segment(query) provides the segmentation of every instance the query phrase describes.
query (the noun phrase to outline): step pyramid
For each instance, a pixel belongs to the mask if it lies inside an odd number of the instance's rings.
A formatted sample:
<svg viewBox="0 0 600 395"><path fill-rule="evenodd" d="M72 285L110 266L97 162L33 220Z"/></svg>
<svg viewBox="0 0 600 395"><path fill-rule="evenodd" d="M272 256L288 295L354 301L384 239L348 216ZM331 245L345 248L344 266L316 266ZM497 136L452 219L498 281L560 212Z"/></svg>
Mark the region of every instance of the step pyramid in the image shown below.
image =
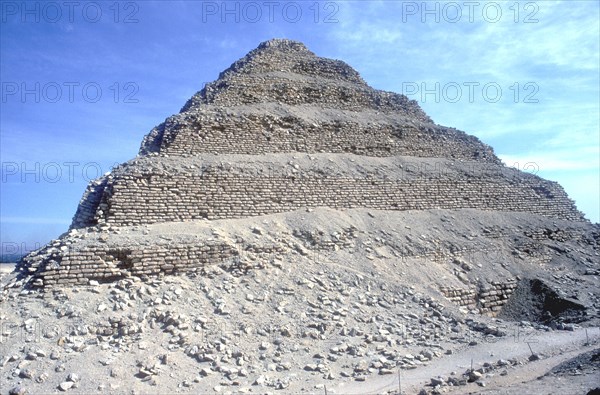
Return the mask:
<svg viewBox="0 0 600 395"><path fill-rule="evenodd" d="M273 40L264 43L233 65L188 101L179 113L154 129L144 138L138 157L90 185L74 218L72 229L108 223L117 226L204 219L239 218L320 206L336 208L364 207L405 210L443 208L471 208L507 211L527 211L554 217L577 220L583 218L558 184L503 167L491 148L474 137L453 129L435 125L416 103L403 96L370 88L351 67L342 62L317 57L301 43L285 40ZM292 154L308 154L294 162ZM407 162L404 157L416 158Z"/></svg>
<svg viewBox="0 0 600 395"><path fill-rule="evenodd" d="M417 103L400 94L372 89L346 62L318 57L300 42L277 38L263 43L236 62L189 100L179 113L168 118L144 137L137 157L117 167L112 172L88 184L68 232L41 249L25 257L19 266L23 283L38 287L113 281L129 276L145 277L173 273L201 273L203 268L216 262L234 262L239 265L260 259L260 254L291 253L309 256L311 250L357 249L356 236L372 217L395 224L388 232L411 240L396 243L396 257L424 257L436 261L456 259L456 255L469 249L451 234L438 240L433 248L428 241L410 239L401 223L412 219L437 224L441 218L468 216L488 225L483 232L497 243L496 250L509 253L515 246L506 223L514 225L527 218L521 247L548 237L560 227L570 227L573 237L584 237L592 227L558 184L504 165L489 146L461 131L435 124ZM445 296L470 304L477 293L464 285L464 278L440 286ZM515 267L498 268L499 290L510 289L519 270ZM278 218L269 227L261 226L270 218ZM480 253L491 246L473 246ZM456 225L455 232L471 232ZM262 242L251 243L258 236L264 236ZM331 227L329 235L322 229Z"/></svg>
<svg viewBox="0 0 600 395"><path fill-rule="evenodd" d="M578 327L600 324L600 225L588 222L558 184L503 165L489 146L461 131L435 124L414 102L401 95L372 89L346 63L317 57L299 42L271 39L235 63L143 139L138 156L88 185L67 232L24 257L11 274L0 273L2 387L12 393L95 392L170 393L323 393L391 393L397 391L399 377L405 393L436 392L440 386L462 386L469 392L485 379L488 387L539 388L538 380L522 382L522 375L511 377L510 368L545 357L572 359L575 351L592 353L597 334ZM592 380L585 370L581 380L566 387L571 394ZM489 383L488 377L508 370L508 378Z"/></svg>

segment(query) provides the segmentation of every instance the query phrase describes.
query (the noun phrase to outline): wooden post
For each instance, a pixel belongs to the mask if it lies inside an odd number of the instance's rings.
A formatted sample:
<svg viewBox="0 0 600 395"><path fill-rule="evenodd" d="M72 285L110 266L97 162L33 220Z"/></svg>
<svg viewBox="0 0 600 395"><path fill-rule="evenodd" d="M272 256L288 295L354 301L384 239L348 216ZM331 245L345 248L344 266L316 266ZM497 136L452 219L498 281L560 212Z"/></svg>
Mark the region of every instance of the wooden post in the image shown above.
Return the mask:
<svg viewBox="0 0 600 395"><path fill-rule="evenodd" d="M532 355L534 355L534 352L533 352L529 342L527 342L527 344L529 348Z"/></svg>
<svg viewBox="0 0 600 395"><path fill-rule="evenodd" d="M399 395L403 395L402 394L401 379L400 368L398 368L398 378L399 384L398 382L399 388Z"/></svg>

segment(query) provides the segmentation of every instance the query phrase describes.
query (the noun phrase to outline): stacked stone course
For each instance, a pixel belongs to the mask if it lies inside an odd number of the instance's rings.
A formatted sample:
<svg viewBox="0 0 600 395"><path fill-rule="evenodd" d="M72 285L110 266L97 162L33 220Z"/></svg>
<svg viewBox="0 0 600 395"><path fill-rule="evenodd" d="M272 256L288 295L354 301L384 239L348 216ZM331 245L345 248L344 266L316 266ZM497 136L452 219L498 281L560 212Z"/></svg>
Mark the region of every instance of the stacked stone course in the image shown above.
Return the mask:
<svg viewBox="0 0 600 395"><path fill-rule="evenodd" d="M328 207L340 209L363 207L386 210L415 210L475 208L484 210L521 211L570 220L581 220L581 215L575 208L573 203L558 185L541 179L532 177L519 180L503 179L480 179L468 178L447 180L442 178L407 180L382 179L375 174L366 174L362 177L310 175L284 177L280 176L246 176L224 170L217 172L205 171L199 175L195 173L163 174L157 173L125 174L108 183L101 200L97 200L96 208L88 202L81 206L73 222L73 227L92 226L102 222L118 226L207 219L239 218L291 211L305 207ZM540 189L551 195L551 198L541 194ZM90 195L90 199L99 197Z"/></svg>
<svg viewBox="0 0 600 395"><path fill-rule="evenodd" d="M186 273L195 272L208 264L214 264L239 255L239 251L227 244L208 244L200 245L156 246L116 247L100 245L78 249L69 249L54 262L58 263L40 273L39 277L46 286L66 284L87 284L89 280L110 281L126 277L131 275L136 276L178 273Z"/></svg>
<svg viewBox="0 0 600 395"><path fill-rule="evenodd" d="M513 293L518 283L517 279L509 279L504 281L493 281L488 285L479 288L475 287L468 288L448 287L441 287L440 290L446 297L457 305L466 307L469 309L477 309L482 313L487 313L493 315L497 314Z"/></svg>
<svg viewBox="0 0 600 395"><path fill-rule="evenodd" d="M459 306L463 306L468 308L473 309L477 307L477 290L475 287L471 288L444 287L443 287L439 290L444 294L444 296Z"/></svg>
<svg viewBox="0 0 600 395"><path fill-rule="evenodd" d="M478 297L482 312L487 313L492 313L494 314L501 310L502 306L507 302L517 286L517 279L512 279L506 282L496 281L492 281L490 286L481 289Z"/></svg>
<svg viewBox="0 0 600 395"><path fill-rule="evenodd" d="M475 160L497 164L501 163L491 149L476 138L455 129L422 125L416 126L405 121L391 121L364 124L359 122L348 120L325 121L318 124L293 115L284 116L248 114L240 115L233 113L218 113L212 112L192 114L182 119L175 118L170 120L167 128L163 125L153 131L143 143L140 151L141 155L153 152L178 156L207 154L240 154L261 155L270 153L289 152L317 153L322 152L339 153L383 157L398 155L403 156L449 158L464 160Z"/></svg>
<svg viewBox="0 0 600 395"><path fill-rule="evenodd" d="M330 108L354 111L360 111L366 109L374 109L384 112L390 112L399 111L408 116L414 117L421 121L426 122L430 119L419 109L417 104L404 96L389 92L377 91L370 87L319 78L305 77L301 79L293 79L282 77L277 73L266 73L258 76L233 78L206 87L195 100L200 104L211 104L225 107L245 105L266 102L272 102L294 106L308 104L318 105L323 108ZM183 107L186 111L192 107Z"/></svg>

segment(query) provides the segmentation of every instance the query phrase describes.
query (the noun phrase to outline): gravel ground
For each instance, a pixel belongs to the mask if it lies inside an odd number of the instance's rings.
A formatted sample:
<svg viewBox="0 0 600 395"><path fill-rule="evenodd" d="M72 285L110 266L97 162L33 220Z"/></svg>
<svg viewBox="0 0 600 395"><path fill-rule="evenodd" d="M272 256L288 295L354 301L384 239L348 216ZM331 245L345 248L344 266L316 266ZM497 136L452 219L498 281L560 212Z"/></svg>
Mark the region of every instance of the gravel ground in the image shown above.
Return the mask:
<svg viewBox="0 0 600 395"><path fill-rule="evenodd" d="M519 343L516 354L502 355L499 349L492 359L489 348L512 344L515 337L581 336L579 325L594 325L597 312L598 275L588 274L597 269L593 244L595 228L589 224L567 222L521 213L482 212L478 210L398 212L316 209L247 219L144 226L86 233L78 242L95 243L108 232L114 245L129 245L142 242L195 243L209 239L238 244L240 258L210 266L194 276L164 276L144 281L131 276L118 282L36 292L21 289L14 273L2 276L0 371L2 392L53 393L322 393L366 392L371 380L383 380L383 390L395 390L385 384L394 380L399 369L407 378L414 374L415 392L429 379L456 371L458 377L464 372L469 355L477 355L477 367L507 357L509 372L528 370L527 349ZM556 315L554 329L542 323L488 317L453 304L438 290L442 286L475 286L495 279L517 277L524 279L539 278L561 298L586 305L586 321L574 325ZM526 234L542 229L564 229L572 236L567 240L534 240ZM454 263L452 256L459 250L468 270ZM482 389L472 382L464 388ZM568 252L557 253L558 246Z"/></svg>

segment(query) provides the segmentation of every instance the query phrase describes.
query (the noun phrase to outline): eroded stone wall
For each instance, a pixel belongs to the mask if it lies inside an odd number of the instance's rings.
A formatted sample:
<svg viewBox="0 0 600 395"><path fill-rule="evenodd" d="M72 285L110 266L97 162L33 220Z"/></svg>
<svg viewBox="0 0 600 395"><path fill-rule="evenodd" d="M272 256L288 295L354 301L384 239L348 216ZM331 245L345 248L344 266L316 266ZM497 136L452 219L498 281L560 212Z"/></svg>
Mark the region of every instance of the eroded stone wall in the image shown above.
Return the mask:
<svg viewBox="0 0 600 395"><path fill-rule="evenodd" d="M214 264L240 254L237 250L225 244L186 245L164 246L152 246L112 247L105 245L99 244L94 246L73 250L67 249L44 263L45 267L36 272L36 282L32 285L43 286L50 286L58 284L86 284L91 280L102 282L111 281L131 275L135 276L164 274L194 272L209 263Z"/></svg>
<svg viewBox="0 0 600 395"><path fill-rule="evenodd" d="M430 119L414 100L409 100L406 96L390 92L379 91L369 87L355 70L342 61L317 57L302 44L286 40L274 40L264 43L233 64L219 75L219 79L207 85L184 105L182 113L204 104L217 104L227 107L255 103L277 102L295 105L310 103L333 108L343 108L357 111L366 108L373 108L379 111L390 111L399 112L424 122L431 123Z"/></svg>
<svg viewBox="0 0 600 395"><path fill-rule="evenodd" d="M491 315L497 314L507 302L517 286L517 279L509 279L502 281L493 281L488 285L481 287L472 286L467 288L451 287L441 287L440 290L444 296L459 306L463 306L469 309L477 309L482 313L487 313Z"/></svg>
<svg viewBox="0 0 600 395"><path fill-rule="evenodd" d="M341 120L316 122L308 122L296 116L277 116L265 114L245 114L241 116L234 114L205 113L207 114L190 115L181 120L175 119L150 133L144 141L140 150L141 155L154 152L171 155L197 155L205 153L218 154L245 154L258 155L284 152L323 153L350 153L358 155L382 157L398 155L406 156L448 158L479 161L499 164L500 160L495 155L490 147L482 143L475 137L454 129L430 125L417 126L398 123L364 123Z"/></svg>
<svg viewBox="0 0 600 395"><path fill-rule="evenodd" d="M439 289L444 295L448 299L460 306L468 307L466 308L471 309L475 309L477 306L477 296L478 292L475 286L469 288L449 287L443 287Z"/></svg>
<svg viewBox="0 0 600 395"><path fill-rule="evenodd" d="M302 43L283 39L262 42L256 49L251 51L244 57L236 61L219 75L219 79L226 79L232 76L243 74L262 74L275 71L291 73L351 82L366 85L364 81L356 71L343 61L318 57Z"/></svg>
<svg viewBox="0 0 600 395"><path fill-rule="evenodd" d="M291 79L289 75L274 73L270 73L262 75L237 76L226 80L218 80L210 84L197 94L183 107L182 111L186 111L203 104L210 104L228 107L260 103L280 103L290 105L314 104L322 107L355 111L360 111L366 109L373 109L383 112L397 112L423 122L431 123L431 119L427 116L414 100L409 100L406 96L395 93L376 90L365 85L352 84L328 79L305 77L301 79Z"/></svg>
<svg viewBox="0 0 600 395"><path fill-rule="evenodd" d="M183 221L207 219L241 218L290 211L306 207L328 207L337 209L362 207L386 210L414 210L475 208L484 210L521 211L570 220L582 220L581 216L565 193L557 184L536 178L517 180L495 179L420 179L408 181L373 178L327 177L248 177L224 172L189 174L128 174L118 177L108 184L101 202L94 213L86 209L79 210L72 226L90 226L100 222L116 225L134 225L173 221ZM90 218L95 218L94 222L85 222Z"/></svg>

